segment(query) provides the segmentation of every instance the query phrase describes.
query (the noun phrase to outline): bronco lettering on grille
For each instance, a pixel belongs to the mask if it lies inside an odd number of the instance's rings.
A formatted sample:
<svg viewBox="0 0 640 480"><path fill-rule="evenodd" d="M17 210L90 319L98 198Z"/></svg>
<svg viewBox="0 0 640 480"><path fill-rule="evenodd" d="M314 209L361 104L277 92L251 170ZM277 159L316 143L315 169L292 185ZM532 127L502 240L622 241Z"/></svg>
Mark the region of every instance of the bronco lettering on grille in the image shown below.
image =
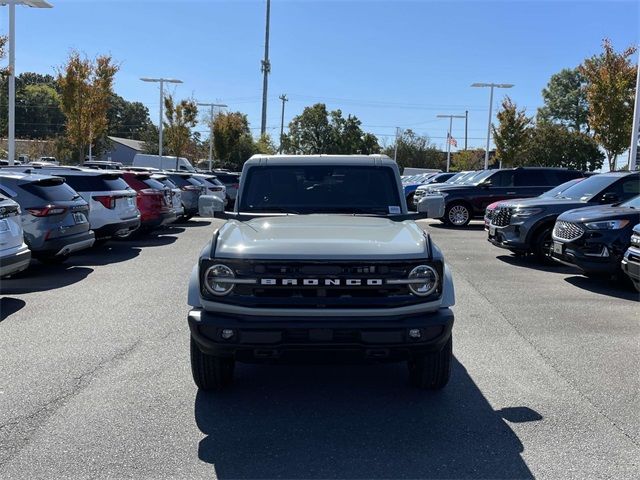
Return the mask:
<svg viewBox="0 0 640 480"><path fill-rule="evenodd" d="M267 286L321 286L340 286L344 285L349 286L383 286L383 279L347 279L331 278L319 279L315 278L293 279L283 278L279 279L269 278L260 279L260 285Z"/></svg>

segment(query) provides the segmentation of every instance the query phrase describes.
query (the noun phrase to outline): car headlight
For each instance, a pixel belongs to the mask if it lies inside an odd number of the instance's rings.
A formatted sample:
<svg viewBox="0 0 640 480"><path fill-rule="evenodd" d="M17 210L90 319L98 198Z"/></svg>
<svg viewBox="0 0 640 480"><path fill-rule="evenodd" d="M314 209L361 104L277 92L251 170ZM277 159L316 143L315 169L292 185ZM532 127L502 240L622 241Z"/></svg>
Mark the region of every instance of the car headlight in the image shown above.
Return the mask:
<svg viewBox="0 0 640 480"><path fill-rule="evenodd" d="M230 268L222 264L216 264L206 269L204 276L204 285L208 292L214 295L219 296L228 295L233 289L235 285L231 280L235 279L235 274Z"/></svg>
<svg viewBox="0 0 640 480"><path fill-rule="evenodd" d="M622 219L620 220L612 220L593 222L585 223L585 225L588 229L597 230L615 230L623 228L629 223L629 220Z"/></svg>
<svg viewBox="0 0 640 480"><path fill-rule="evenodd" d="M425 265L419 265L411 270L409 274L409 280L420 280L420 282L410 283L409 288L413 294L420 296L427 296L433 293L437 289L439 278L437 271L432 267Z"/></svg>
<svg viewBox="0 0 640 480"><path fill-rule="evenodd" d="M544 209L542 208L524 208L520 209L516 208L512 213L512 217L523 218L529 217L535 215L536 215L544 211Z"/></svg>

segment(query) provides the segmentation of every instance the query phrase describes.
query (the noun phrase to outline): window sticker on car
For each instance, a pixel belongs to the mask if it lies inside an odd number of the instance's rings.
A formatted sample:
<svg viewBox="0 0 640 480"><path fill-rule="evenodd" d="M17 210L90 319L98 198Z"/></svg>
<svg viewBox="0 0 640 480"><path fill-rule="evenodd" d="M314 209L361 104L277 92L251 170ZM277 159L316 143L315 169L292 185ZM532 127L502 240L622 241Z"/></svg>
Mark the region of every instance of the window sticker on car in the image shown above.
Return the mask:
<svg viewBox="0 0 640 480"><path fill-rule="evenodd" d="M401 212L400 207L398 206L389 206L388 209L390 214L400 214Z"/></svg>

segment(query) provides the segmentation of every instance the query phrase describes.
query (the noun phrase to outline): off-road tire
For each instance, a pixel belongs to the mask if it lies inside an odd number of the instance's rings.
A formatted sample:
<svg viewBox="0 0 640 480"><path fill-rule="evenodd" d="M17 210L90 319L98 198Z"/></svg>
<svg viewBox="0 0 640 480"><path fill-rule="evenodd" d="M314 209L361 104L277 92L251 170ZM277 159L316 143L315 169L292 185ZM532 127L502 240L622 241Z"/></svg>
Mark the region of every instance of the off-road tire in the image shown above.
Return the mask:
<svg viewBox="0 0 640 480"><path fill-rule="evenodd" d="M452 336L447 342L440 351L428 353L422 356L412 358L408 362L409 376L410 384L417 388L429 390L438 390L444 388L450 379L452 360Z"/></svg>
<svg viewBox="0 0 640 480"><path fill-rule="evenodd" d="M219 391L230 385L233 380L235 362L233 358L224 358L205 354L199 348L193 338L190 339L191 364L193 379L198 388L205 391Z"/></svg>
<svg viewBox="0 0 640 480"><path fill-rule="evenodd" d="M460 202L454 202L446 206L444 220L446 225L453 227L460 228L467 226L472 218L472 212L470 208L466 203ZM456 218L460 218L457 221Z"/></svg>

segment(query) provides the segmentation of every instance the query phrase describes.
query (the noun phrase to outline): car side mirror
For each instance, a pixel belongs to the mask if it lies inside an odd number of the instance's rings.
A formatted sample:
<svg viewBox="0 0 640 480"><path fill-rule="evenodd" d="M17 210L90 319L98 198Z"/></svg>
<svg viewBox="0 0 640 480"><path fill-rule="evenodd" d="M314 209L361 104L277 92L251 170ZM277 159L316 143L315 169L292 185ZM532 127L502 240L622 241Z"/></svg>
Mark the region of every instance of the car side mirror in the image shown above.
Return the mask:
<svg viewBox="0 0 640 480"><path fill-rule="evenodd" d="M478 186L482 188L489 188L491 186L491 182L489 181L484 181L478 184Z"/></svg>
<svg viewBox="0 0 640 480"><path fill-rule="evenodd" d="M198 209L200 217L207 217L212 218L216 216L216 213L224 211L224 204L223 200L216 196L212 195L201 195L198 199Z"/></svg>
<svg viewBox="0 0 640 480"><path fill-rule="evenodd" d="M440 218L444 217L445 211L445 205L444 196L440 195L426 195L417 203L417 209L418 213L424 214L425 218Z"/></svg>
<svg viewBox="0 0 640 480"><path fill-rule="evenodd" d="M606 204L611 204L619 202L619 197L616 193L610 192L608 192L602 195L601 203Z"/></svg>

